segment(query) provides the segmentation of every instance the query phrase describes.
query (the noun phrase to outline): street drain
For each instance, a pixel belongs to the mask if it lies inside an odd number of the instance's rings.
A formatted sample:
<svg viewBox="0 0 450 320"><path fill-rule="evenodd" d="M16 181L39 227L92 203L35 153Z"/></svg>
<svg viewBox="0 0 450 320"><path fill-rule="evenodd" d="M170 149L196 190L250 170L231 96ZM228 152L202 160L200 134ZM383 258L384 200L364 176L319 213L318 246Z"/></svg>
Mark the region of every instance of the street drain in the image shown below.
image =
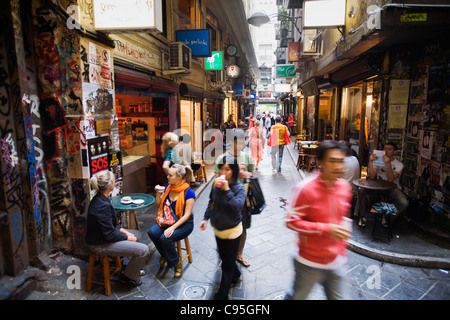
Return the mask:
<svg viewBox="0 0 450 320"><path fill-rule="evenodd" d="M200 286L190 286L185 289L184 294L187 298L192 299L199 299L205 296L206 292L206 290L204 287Z"/></svg>

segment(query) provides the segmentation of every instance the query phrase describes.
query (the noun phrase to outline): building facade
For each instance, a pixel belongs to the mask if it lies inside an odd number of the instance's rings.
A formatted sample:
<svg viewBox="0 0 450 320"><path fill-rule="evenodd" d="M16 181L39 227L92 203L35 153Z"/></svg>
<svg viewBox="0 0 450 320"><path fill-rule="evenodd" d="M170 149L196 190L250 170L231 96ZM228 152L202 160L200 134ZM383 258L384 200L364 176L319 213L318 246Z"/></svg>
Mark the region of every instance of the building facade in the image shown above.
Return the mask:
<svg viewBox="0 0 450 320"><path fill-rule="evenodd" d="M166 131L190 135L193 149L201 159L206 140L204 135L209 123L221 123L228 112L238 114L238 96L223 92L237 81L249 86L256 74L251 66L255 57L253 49L243 40L249 35L242 1L163 0L149 1L133 1L134 6L120 12L121 20L114 11L125 3L120 1L96 1L97 8L92 1L50 1L34 0L30 2L4 1L0 6L2 28L0 32L0 128L2 182L0 186L0 274L16 275L29 265L46 268L48 254L52 249L62 250L75 255L87 254L84 239L86 215L91 196L89 178L100 170L109 169L116 174L116 193L145 192L157 183L162 183L161 158L161 138ZM236 44L237 52L225 54L225 65L235 63L244 70L238 78L225 78L225 70L209 71L205 69L205 61L213 51L225 51L230 44ZM197 32L206 32L207 38L196 48L183 37L183 31L188 31L190 37L197 36ZM125 17L128 13L145 12L149 14L144 24L139 18L136 25L126 25L140 15ZM208 53L193 53L207 45ZM155 23L147 26L148 19Z"/></svg>

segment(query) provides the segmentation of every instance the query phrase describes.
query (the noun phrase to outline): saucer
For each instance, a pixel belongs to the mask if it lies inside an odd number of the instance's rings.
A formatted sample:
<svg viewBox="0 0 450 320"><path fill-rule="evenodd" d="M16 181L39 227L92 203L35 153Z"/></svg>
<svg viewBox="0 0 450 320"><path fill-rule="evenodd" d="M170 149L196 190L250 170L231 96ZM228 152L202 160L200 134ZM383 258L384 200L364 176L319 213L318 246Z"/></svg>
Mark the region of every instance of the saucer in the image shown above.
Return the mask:
<svg viewBox="0 0 450 320"><path fill-rule="evenodd" d="M144 203L146 201L142 199L138 199L131 201L134 203L132 204L140 205Z"/></svg>
<svg viewBox="0 0 450 320"><path fill-rule="evenodd" d="M133 200L127 200L129 201L125 200L122 199L121 202L123 204L129 204L133 203Z"/></svg>

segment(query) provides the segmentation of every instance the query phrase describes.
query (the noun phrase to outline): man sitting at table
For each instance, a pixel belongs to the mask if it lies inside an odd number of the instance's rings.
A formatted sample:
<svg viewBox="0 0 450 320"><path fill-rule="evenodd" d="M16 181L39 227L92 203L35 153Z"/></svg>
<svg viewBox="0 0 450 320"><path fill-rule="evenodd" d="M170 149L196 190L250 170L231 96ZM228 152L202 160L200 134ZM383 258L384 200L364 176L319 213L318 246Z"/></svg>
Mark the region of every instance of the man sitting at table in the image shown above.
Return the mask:
<svg viewBox="0 0 450 320"><path fill-rule="evenodd" d="M401 174L404 166L403 163L398 160L394 157L398 152L398 148L396 144L391 142L386 142L384 146L384 150L385 154L383 157L384 165L383 167L374 167L373 162L379 157L374 153L370 156L368 170L369 177L372 179L380 179L389 181L397 184L397 188L387 191L386 193L390 198L397 209L397 214L392 218L394 219L398 216L407 208L409 203L407 198L405 194L401 191L401 186L399 180Z"/></svg>

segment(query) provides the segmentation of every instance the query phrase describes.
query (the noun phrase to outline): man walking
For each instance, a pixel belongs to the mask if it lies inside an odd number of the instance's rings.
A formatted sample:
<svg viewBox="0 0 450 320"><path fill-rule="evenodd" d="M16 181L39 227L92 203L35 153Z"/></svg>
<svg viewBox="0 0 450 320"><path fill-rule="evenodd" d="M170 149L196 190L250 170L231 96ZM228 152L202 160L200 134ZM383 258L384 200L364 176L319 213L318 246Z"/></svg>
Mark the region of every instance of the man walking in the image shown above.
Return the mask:
<svg viewBox="0 0 450 320"><path fill-rule="evenodd" d="M305 299L315 284L320 283L324 286L327 297L333 300L344 299L343 268L347 261L346 254L347 240L351 232L349 227L344 227L351 205L352 189L348 182L339 178L344 170L344 164L345 152L337 141L325 140L320 145L318 151L318 161L321 169L319 173L301 182L294 188L292 198L290 202L291 210L287 217L287 227L299 233L298 239L299 253L294 259L295 270L296 274L292 290L287 296L288 299Z"/></svg>
<svg viewBox="0 0 450 320"><path fill-rule="evenodd" d="M270 136L271 134L271 141L272 149L271 147L272 168L274 173L281 172L281 165L283 156L284 146L286 144L285 137L286 133L289 137L289 132L286 126L281 123L281 118L277 116L275 125L271 127ZM277 161L277 153L278 155L278 164Z"/></svg>

